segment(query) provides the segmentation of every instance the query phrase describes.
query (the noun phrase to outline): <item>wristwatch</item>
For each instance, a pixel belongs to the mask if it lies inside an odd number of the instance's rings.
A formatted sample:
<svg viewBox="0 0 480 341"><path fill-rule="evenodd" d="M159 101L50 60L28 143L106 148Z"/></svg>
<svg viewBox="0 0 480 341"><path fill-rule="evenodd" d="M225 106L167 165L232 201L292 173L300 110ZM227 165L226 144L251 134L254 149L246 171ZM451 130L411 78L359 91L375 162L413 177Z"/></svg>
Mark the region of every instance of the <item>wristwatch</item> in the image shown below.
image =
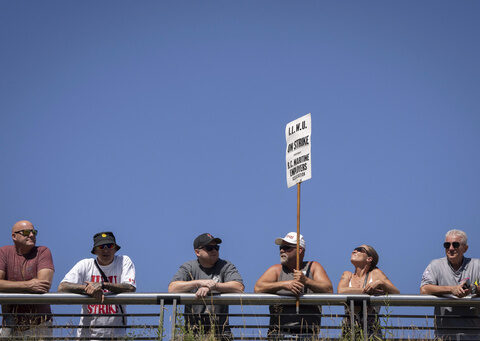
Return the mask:
<svg viewBox="0 0 480 341"><path fill-rule="evenodd" d="M474 284L472 284L470 288L472 296L473 295L479 294L478 293L478 286Z"/></svg>

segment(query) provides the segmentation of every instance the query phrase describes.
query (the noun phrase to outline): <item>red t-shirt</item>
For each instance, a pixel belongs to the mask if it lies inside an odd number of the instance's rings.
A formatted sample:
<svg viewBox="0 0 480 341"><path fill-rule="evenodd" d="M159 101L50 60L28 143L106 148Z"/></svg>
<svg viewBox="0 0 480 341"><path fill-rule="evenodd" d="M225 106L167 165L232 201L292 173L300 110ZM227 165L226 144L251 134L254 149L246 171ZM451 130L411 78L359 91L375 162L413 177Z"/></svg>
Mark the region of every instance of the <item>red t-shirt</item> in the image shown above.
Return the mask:
<svg viewBox="0 0 480 341"><path fill-rule="evenodd" d="M42 246L34 247L28 254L24 255L17 253L14 245L0 247L0 270L5 272L5 279L11 281L27 281L37 277L38 271L42 269L54 269L52 257L50 250L46 247ZM45 315L30 316L26 315L18 315L13 319L8 319L8 315L3 318L3 325L35 325L51 318L51 309L49 304L24 304L18 305L4 304L2 307L2 313L17 313L21 314L30 313L44 313Z"/></svg>

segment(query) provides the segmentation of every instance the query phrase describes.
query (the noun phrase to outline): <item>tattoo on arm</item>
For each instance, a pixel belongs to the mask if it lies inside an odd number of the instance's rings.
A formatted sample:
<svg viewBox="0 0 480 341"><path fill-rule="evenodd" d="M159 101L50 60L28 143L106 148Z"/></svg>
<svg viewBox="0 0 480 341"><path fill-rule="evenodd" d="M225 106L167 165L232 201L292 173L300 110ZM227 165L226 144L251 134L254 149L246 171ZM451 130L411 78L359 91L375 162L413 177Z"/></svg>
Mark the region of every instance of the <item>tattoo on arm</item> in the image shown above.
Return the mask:
<svg viewBox="0 0 480 341"><path fill-rule="evenodd" d="M133 292L137 291L136 290L136 289L133 285L126 283L116 283L104 282L104 288L108 290L113 293Z"/></svg>
<svg viewBox="0 0 480 341"><path fill-rule="evenodd" d="M85 294L85 291L86 285L82 284L77 284L66 282L61 282L58 288L58 292L67 292L81 294Z"/></svg>

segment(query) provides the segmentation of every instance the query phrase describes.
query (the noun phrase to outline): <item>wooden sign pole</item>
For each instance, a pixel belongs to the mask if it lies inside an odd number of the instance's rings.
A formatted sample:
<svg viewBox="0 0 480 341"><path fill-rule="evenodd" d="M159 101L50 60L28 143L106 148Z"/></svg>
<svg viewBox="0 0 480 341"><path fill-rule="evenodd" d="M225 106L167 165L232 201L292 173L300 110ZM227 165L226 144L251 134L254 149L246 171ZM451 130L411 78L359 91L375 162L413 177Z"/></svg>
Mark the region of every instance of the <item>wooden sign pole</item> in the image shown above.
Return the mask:
<svg viewBox="0 0 480 341"><path fill-rule="evenodd" d="M286 145L286 167L287 187L290 188L297 184L297 217L296 268L294 271L301 271L300 256L300 202L301 182L311 179L311 118L311 113L308 114L288 123L285 128ZM300 302L300 293L296 298L296 313L299 314Z"/></svg>
<svg viewBox="0 0 480 341"><path fill-rule="evenodd" d="M300 196L301 182L300 182L298 183L297 184L297 232L296 253L296 269L300 271L300 259L299 255L300 241ZM296 303L296 313L299 314L299 299L297 296Z"/></svg>

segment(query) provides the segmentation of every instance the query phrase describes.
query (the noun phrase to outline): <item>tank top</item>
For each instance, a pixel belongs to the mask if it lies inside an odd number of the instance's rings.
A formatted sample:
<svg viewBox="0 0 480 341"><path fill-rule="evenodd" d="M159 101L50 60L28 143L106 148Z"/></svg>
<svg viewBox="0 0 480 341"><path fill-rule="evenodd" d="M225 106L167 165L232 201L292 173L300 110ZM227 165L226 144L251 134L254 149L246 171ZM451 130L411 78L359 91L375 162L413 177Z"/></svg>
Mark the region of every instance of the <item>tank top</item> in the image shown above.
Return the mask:
<svg viewBox="0 0 480 341"><path fill-rule="evenodd" d="M313 305L300 305L299 314L296 314L296 308L295 304L291 305L277 305L270 306L270 331L275 330L279 330L283 332L294 333L311 333L321 325L321 306ZM294 279L293 271L282 265L281 271L277 281L286 281ZM305 276L311 279L313 278L310 270L312 262L305 262L302 263L301 268ZM278 295L292 296L292 294L289 290L282 289L277 292ZM304 288L304 293L315 293L309 288Z"/></svg>
<svg viewBox="0 0 480 341"><path fill-rule="evenodd" d="M367 273L364 283L362 287L363 289L366 286L368 279L370 273ZM351 280L353 276L353 273L352 276L350 279L348 287L352 287L351 282ZM373 281L373 277L371 277L369 282L367 283L372 283Z"/></svg>
<svg viewBox="0 0 480 341"><path fill-rule="evenodd" d="M370 276L370 274L370 272L367 272L362 288L366 288L364 287L368 284L366 283L372 283L373 281L373 276ZM369 314L375 313L378 314L380 309L380 307L376 307L368 306L368 310L367 310ZM361 306L359 305L355 305L355 313L359 313L360 309L361 311ZM350 278L348 287L352 287L351 280L352 282L353 272L352 275ZM370 277L370 281L369 279L368 281L369 278Z"/></svg>
<svg viewBox="0 0 480 341"><path fill-rule="evenodd" d="M367 321L368 335L375 335L374 340L383 340L383 336L381 330L378 318L380 307L374 307L367 304L367 315L368 313ZM342 324L342 336L344 339L348 339L352 337L350 327L350 309L349 305L346 305L345 310L346 315L347 315ZM363 326L363 303L359 302L354 304L355 321L356 326ZM370 276L370 271L366 275L362 288L365 288L366 285L373 282L373 276ZM348 287L352 287L351 279L353 277L353 273L350 279ZM355 333L357 336L358 330ZM367 279L370 277L370 280Z"/></svg>

